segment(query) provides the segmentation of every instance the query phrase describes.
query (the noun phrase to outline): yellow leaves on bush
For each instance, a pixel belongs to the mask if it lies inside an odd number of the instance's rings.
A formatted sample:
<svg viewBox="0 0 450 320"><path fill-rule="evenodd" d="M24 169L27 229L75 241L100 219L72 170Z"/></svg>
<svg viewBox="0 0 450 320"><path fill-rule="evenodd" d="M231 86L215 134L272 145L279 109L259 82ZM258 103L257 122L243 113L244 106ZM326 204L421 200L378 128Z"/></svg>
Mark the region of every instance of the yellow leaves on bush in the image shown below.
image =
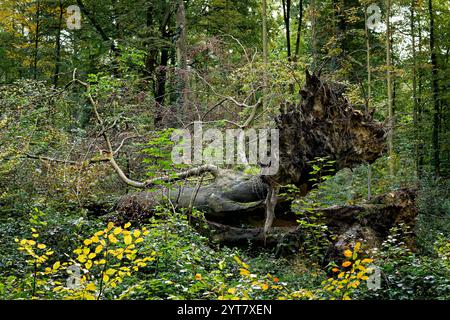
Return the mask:
<svg viewBox="0 0 450 320"><path fill-rule="evenodd" d="M353 253L351 250L345 250L344 252L344 256L348 258L352 257Z"/></svg>
<svg viewBox="0 0 450 320"><path fill-rule="evenodd" d="M202 275L198 273L194 276L195 280L199 281L202 280Z"/></svg>
<svg viewBox="0 0 450 320"><path fill-rule="evenodd" d="M357 252L358 252L361 246L361 244L362 243L358 242L355 244L354 251Z"/></svg>
<svg viewBox="0 0 450 320"><path fill-rule="evenodd" d="M348 267L352 264L351 263L350 261L346 261L342 263L342 266L344 267Z"/></svg>
<svg viewBox="0 0 450 320"><path fill-rule="evenodd" d="M362 260L361 263L366 264L374 262L373 261L373 259L366 258Z"/></svg>
<svg viewBox="0 0 450 320"><path fill-rule="evenodd" d="M52 267L45 267L43 271L37 274L45 275L56 274L65 270L70 275L76 272L70 267L75 267L82 271L79 283L80 287L75 289L63 287L60 282L52 290L61 294L65 294L64 299L95 299L93 292L99 291L101 295L106 287L115 288L118 284L122 282L124 277L131 276L131 272L147 266L147 262L155 260L156 251L152 251L149 256L139 257L136 244L144 242L144 237L150 233L145 227L141 229L128 230L132 223L127 223L122 228L110 222L105 229L97 231L89 238L84 239L81 246L74 250L75 258L70 264L67 262L62 263L58 261L54 263ZM14 239L18 245L20 250L31 256L34 260L27 260L28 263L37 265L38 267L48 259L48 257L54 253L51 249L46 249L46 245L31 239ZM43 280L37 279L37 285L45 285L47 280ZM34 250L43 250L46 252L39 256ZM100 290L96 287L96 283L102 283ZM107 264L109 268L105 272L103 267ZM38 234L34 231L36 236L33 238L37 238ZM57 281L52 282L56 285ZM199 275L196 275L197 280Z"/></svg>

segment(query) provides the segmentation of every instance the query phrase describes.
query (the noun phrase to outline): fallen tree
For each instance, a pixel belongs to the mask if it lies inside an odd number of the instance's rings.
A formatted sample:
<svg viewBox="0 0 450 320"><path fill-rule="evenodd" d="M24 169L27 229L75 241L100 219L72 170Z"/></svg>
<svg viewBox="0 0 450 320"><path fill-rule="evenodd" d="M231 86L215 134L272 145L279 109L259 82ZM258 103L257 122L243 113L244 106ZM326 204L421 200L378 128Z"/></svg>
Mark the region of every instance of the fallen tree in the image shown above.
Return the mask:
<svg viewBox="0 0 450 320"><path fill-rule="evenodd" d="M291 104L282 106L276 121L280 139L279 170L274 176L254 176L228 170L214 169L214 180L208 183L178 186L151 192L145 191L124 196L118 201L117 209L124 218L131 219L144 219L152 214L152 210L163 198L169 200L174 207L190 208L195 207L205 213L214 240L228 244L251 243L268 245L284 243L286 239L294 239L296 243L301 243L301 235L296 223L296 218L290 211L290 203L278 195L279 189L288 184L296 185L305 196L313 186L312 161L318 157L326 157L333 162L333 169L323 173L331 175L344 168L351 168L364 163L373 163L385 149L384 140L386 129L381 123L375 122L370 114L365 114L354 108L343 95L345 87L337 83L323 82L317 75L310 75L307 71L305 87L301 90L302 101L300 105ZM395 201L399 201L400 205L392 205L379 199L389 199L382 196L365 205L334 207L321 210L325 213L326 223L343 244L348 234L364 234L374 244L386 235L387 230L403 216L404 211L410 212L410 216L415 216L413 192L405 191L398 193L393 193ZM360 216L365 216L365 222L355 222ZM372 225L378 218L385 222Z"/></svg>

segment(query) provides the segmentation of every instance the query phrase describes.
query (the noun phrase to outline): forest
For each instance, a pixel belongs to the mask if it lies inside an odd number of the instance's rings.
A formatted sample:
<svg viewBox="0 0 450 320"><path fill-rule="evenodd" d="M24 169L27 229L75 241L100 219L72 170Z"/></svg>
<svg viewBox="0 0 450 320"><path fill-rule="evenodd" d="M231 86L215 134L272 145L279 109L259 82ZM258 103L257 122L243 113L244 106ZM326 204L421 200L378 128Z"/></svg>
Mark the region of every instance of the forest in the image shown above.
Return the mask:
<svg viewBox="0 0 450 320"><path fill-rule="evenodd" d="M0 300L450 300L450 62L450 5L444 0L0 0Z"/></svg>

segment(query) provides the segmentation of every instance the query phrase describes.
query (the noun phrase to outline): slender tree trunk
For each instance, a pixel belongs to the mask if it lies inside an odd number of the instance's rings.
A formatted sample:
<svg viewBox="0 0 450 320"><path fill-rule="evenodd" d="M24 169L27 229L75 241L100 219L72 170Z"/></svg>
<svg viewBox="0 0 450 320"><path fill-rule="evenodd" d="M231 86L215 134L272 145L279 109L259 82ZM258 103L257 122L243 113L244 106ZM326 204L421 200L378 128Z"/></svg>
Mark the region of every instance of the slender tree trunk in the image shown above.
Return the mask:
<svg viewBox="0 0 450 320"><path fill-rule="evenodd" d="M299 53L301 41L302 19L303 21L303 0L300 0L299 3L299 12L298 25L296 38L295 53L295 59L297 60L299 56Z"/></svg>
<svg viewBox="0 0 450 320"><path fill-rule="evenodd" d="M311 0L310 6L311 22L311 31L312 59L312 69L315 70L317 66L318 59L317 54L317 34L316 15L316 0Z"/></svg>
<svg viewBox="0 0 450 320"><path fill-rule="evenodd" d="M423 125L422 120L423 105L422 107L423 100L422 102L423 90L423 80L422 82L423 71L420 63L417 67L417 72L418 80L417 78L418 86L418 96L417 94L418 110L417 118L418 124L418 130L421 134ZM421 7L418 7L419 13L417 17L418 31L418 54L420 60L422 57L422 35L421 14L422 12ZM422 134L419 136L418 151L418 166L419 170L418 171L420 175L423 167L424 159L424 150L425 146L424 146Z"/></svg>
<svg viewBox="0 0 450 320"><path fill-rule="evenodd" d="M61 32L63 16L64 10L62 0L59 0L59 16L58 21L56 38L55 51L55 67L53 79L53 84L55 87L57 86L59 77L61 60Z"/></svg>
<svg viewBox="0 0 450 320"><path fill-rule="evenodd" d="M365 6L365 29L366 51L366 56L367 78L367 88L368 86L367 93L366 114L370 114L371 110L371 100L372 96L371 89L371 78L370 47L370 43L369 32L367 23L368 19L367 12L367 6ZM367 186L368 192L368 200L371 200L372 196L371 187L372 175L372 171L371 164L368 164Z"/></svg>
<svg viewBox="0 0 450 320"><path fill-rule="evenodd" d="M389 172L392 177L394 173L394 148L393 143L394 127L393 104L393 91L392 78L391 71L392 73L391 52L391 37L390 20L391 0L387 0L386 3L386 57L387 93L387 104L388 108L389 130L387 139L388 144L389 162Z"/></svg>
<svg viewBox="0 0 450 320"><path fill-rule="evenodd" d="M155 126L159 126L163 116L163 111L166 93L167 68L169 59L170 49L167 44L165 44L161 49L160 62L159 67L157 71L156 78L156 95L155 93L156 108L154 118L154 122ZM172 14L170 5L166 4L165 12L160 26L160 33L162 38L166 42L170 42L170 37L167 30L170 20Z"/></svg>
<svg viewBox="0 0 450 320"><path fill-rule="evenodd" d="M291 50L290 31L290 18L291 0L282 0L283 12L284 21L285 27L286 43L287 47L287 54L288 60L291 60Z"/></svg>
<svg viewBox="0 0 450 320"><path fill-rule="evenodd" d="M187 115L193 115L193 111L189 107L189 99L188 95L189 89L189 77L187 67L187 61L186 38L186 24L185 11L184 0L179 0L177 13L176 15L177 29L177 33L178 39L176 45L177 64L179 68L178 88L178 94L177 92L178 100L178 105L180 110ZM193 120L192 118L187 120Z"/></svg>
<svg viewBox="0 0 450 320"><path fill-rule="evenodd" d="M414 137L415 163L416 178L420 176L419 159L419 144L418 142L419 138L418 133L419 135L418 124L418 109L417 86L417 69L416 44L415 29L414 31L415 23L415 8L416 0L412 0L411 3L410 14L411 12L410 21L410 29L412 42L411 47L412 45L413 75L413 80L412 78L413 85L412 89L413 99L413 115Z"/></svg>
<svg viewBox="0 0 450 320"><path fill-rule="evenodd" d="M38 54L39 39L40 33L39 35L40 29L40 15L41 13L40 0L37 0L36 17L36 27L35 36L34 51L33 70L33 79L37 80L37 72Z"/></svg>
<svg viewBox="0 0 450 320"><path fill-rule="evenodd" d="M169 48L163 47L161 51L161 56L160 65L157 72L156 95L155 99L156 103L156 108L155 112L154 121L155 126L159 125L162 119L163 115L163 111L166 92L166 85L167 71L166 69L168 64L169 56Z"/></svg>
<svg viewBox="0 0 450 320"><path fill-rule="evenodd" d="M268 41L267 18L267 2L268 1L264 0L262 2L262 17L263 49L263 60L264 64L263 81L263 99L262 101L263 109L266 107L267 103L268 77L267 73L268 61Z"/></svg>
<svg viewBox="0 0 450 320"><path fill-rule="evenodd" d="M428 4L430 24L430 47L432 70L432 80L433 94L432 92L434 106L433 111L433 126L432 135L433 155L434 173L437 178L440 174L440 147L439 143L440 117L439 87L438 78L438 71L437 58L435 46L434 23L434 16L433 5L432 0L428 0Z"/></svg>

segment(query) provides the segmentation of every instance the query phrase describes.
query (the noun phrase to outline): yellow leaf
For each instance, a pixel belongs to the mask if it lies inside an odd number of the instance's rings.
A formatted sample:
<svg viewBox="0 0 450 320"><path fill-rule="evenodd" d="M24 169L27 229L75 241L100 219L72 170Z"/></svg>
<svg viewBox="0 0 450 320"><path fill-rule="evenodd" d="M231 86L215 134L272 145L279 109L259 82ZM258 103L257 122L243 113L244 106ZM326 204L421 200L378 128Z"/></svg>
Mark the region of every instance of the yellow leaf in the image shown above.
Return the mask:
<svg viewBox="0 0 450 320"><path fill-rule="evenodd" d="M132 240L132 237L129 235L128 235L124 237L124 243L127 245L131 244Z"/></svg>
<svg viewBox="0 0 450 320"><path fill-rule="evenodd" d="M343 267L347 267L351 265L351 262L350 261L346 261L342 263L342 265Z"/></svg>
<svg viewBox="0 0 450 320"><path fill-rule="evenodd" d="M227 291L228 293L233 294L237 291L236 290L235 288L229 288Z"/></svg>
<svg viewBox="0 0 450 320"><path fill-rule="evenodd" d="M102 236L104 233L104 231L102 230L97 232L94 234L94 235L98 237L98 236Z"/></svg>
<svg viewBox="0 0 450 320"><path fill-rule="evenodd" d="M99 239L97 235L94 235L91 239L92 243L98 243L99 241Z"/></svg>
<svg viewBox="0 0 450 320"><path fill-rule="evenodd" d="M112 275L117 271L114 269L108 268L110 269L106 270L106 274L108 275Z"/></svg>
<svg viewBox="0 0 450 320"><path fill-rule="evenodd" d="M111 222L110 221L107 225L107 229L108 231L112 229L114 226L115 225Z"/></svg>
<svg viewBox="0 0 450 320"><path fill-rule="evenodd" d="M85 265L86 269L88 269L89 270L92 266L92 261L90 260L89 259Z"/></svg>
<svg viewBox="0 0 450 320"><path fill-rule="evenodd" d="M31 235L33 236L31 237L37 238L40 236L36 233L35 233Z"/></svg>
<svg viewBox="0 0 450 320"><path fill-rule="evenodd" d="M264 290L267 290L269 287L267 283L265 283L262 285L262 289Z"/></svg>
<svg viewBox="0 0 450 320"><path fill-rule="evenodd" d="M348 258L352 256L352 254L353 254L351 250L345 250L344 252L344 256Z"/></svg>
<svg viewBox="0 0 450 320"><path fill-rule="evenodd" d="M60 262L58 261L54 263L53 266L53 270L57 270L60 266Z"/></svg>
<svg viewBox="0 0 450 320"><path fill-rule="evenodd" d="M338 278L342 278L345 274L346 273L343 272L339 273Z"/></svg>
<svg viewBox="0 0 450 320"><path fill-rule="evenodd" d="M197 273L195 276L195 280L200 281L198 280L202 280L202 278L201 274Z"/></svg>
<svg viewBox="0 0 450 320"><path fill-rule="evenodd" d="M108 282L109 278L110 277L106 274L103 274L103 277L102 278L104 282Z"/></svg>
<svg viewBox="0 0 450 320"><path fill-rule="evenodd" d="M86 255L79 255L78 257L78 261L82 263L84 263L87 259Z"/></svg>
<svg viewBox="0 0 450 320"><path fill-rule="evenodd" d="M116 236L117 235L121 233L122 232L122 228L120 227L116 227L113 232Z"/></svg>
<svg viewBox="0 0 450 320"><path fill-rule="evenodd" d="M91 282L92 283L90 283L86 286L86 290L91 291L96 291L96 289L97 289L95 284Z"/></svg>
<svg viewBox="0 0 450 320"><path fill-rule="evenodd" d="M367 259L364 259L360 262L364 264L373 262L373 259L365 258Z"/></svg>
<svg viewBox="0 0 450 320"><path fill-rule="evenodd" d="M144 241L144 239L142 238L137 238L135 241L135 243L140 243Z"/></svg>
<svg viewBox="0 0 450 320"><path fill-rule="evenodd" d="M90 253L88 256L89 259L94 259L92 258L96 257L96 253Z"/></svg>
<svg viewBox="0 0 450 320"><path fill-rule="evenodd" d="M246 270L248 269L240 268L239 271L240 269L240 274L246 276L250 275L250 271Z"/></svg>
<svg viewBox="0 0 450 320"><path fill-rule="evenodd" d="M138 230L134 230L133 232L133 236L136 238L138 238L140 236L141 232Z"/></svg>
<svg viewBox="0 0 450 320"><path fill-rule="evenodd" d="M95 249L95 253L97 253L97 254L101 252L103 248L103 245L99 244Z"/></svg>
<svg viewBox="0 0 450 320"><path fill-rule="evenodd" d="M361 245L361 244L362 243L358 242L355 244L354 251L358 251L360 249Z"/></svg>
<svg viewBox="0 0 450 320"><path fill-rule="evenodd" d="M89 239L85 239L87 240L84 240L84 245L86 245L86 246L91 244L92 242L93 241Z"/></svg>
<svg viewBox="0 0 450 320"><path fill-rule="evenodd" d="M116 237L115 238L114 234L110 234L109 233L108 238L111 243L117 243L118 241Z"/></svg>
<svg viewBox="0 0 450 320"><path fill-rule="evenodd" d="M124 226L125 229L131 226L131 223L129 222L127 222Z"/></svg>
<svg viewBox="0 0 450 320"><path fill-rule="evenodd" d="M40 249L42 249L46 248L46 245L45 244L39 244L36 246Z"/></svg>

